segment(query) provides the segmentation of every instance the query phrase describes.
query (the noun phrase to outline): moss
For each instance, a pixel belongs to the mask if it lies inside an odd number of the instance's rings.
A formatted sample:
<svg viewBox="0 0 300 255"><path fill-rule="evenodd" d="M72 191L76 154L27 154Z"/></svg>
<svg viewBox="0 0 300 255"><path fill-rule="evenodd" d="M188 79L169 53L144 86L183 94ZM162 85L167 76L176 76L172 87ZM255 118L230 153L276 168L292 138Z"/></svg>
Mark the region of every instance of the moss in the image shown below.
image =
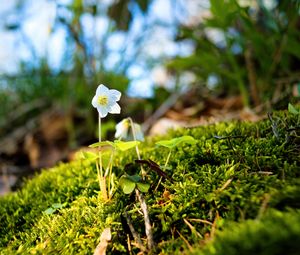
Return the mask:
<svg viewBox="0 0 300 255"><path fill-rule="evenodd" d="M202 250L195 249L190 252L192 254L207 255L220 254L241 255L239 254L250 255L256 254L259 255L280 255L284 254L295 255L299 254L300 230L300 212L298 211L284 213L276 211L270 211L260 220L248 220L242 223L230 223L223 232L218 233L214 241L210 243Z"/></svg>
<svg viewBox="0 0 300 255"><path fill-rule="evenodd" d="M174 181L164 180L157 190L155 189L160 176L146 167L148 180L151 184L151 190L145 195L154 229L154 236L157 246L155 253L170 254L185 252L190 253L188 247L195 247L194 251L210 254L214 250L223 249L227 242L225 238L233 226L237 234L233 235L230 242L233 246L237 244L247 247L245 240L248 235L264 231L280 243L288 234L293 237L300 225L297 215L299 207L300 160L299 155L299 125L296 116L280 112L273 116L276 126L275 133L269 120L253 123L228 122L209 126L171 131L164 139L185 135L191 135L199 141L193 145L184 145L174 149L166 172ZM50 170L45 170L33 179L28 181L21 190L0 199L0 254L90 254L96 247L103 229L109 225L112 229L112 242L109 247L109 252L113 254L128 254L127 235L130 235L122 217L124 210L128 211L136 230L145 238L143 218L137 211L138 205L133 196L124 195L119 188L110 203L104 203L97 198L98 188L95 165L91 163L78 160L68 164L62 164ZM154 143L162 137L155 137L142 145L141 152L143 158L153 160L161 165L165 162L169 150L162 148L155 148ZM124 169L131 170L130 174L139 171L139 166L133 163L136 158L134 151L119 153L115 161L114 171L118 178L124 173ZM64 206L49 215L44 212L56 202ZM207 240L215 230L219 233L212 243L207 245ZM287 234L276 233L276 230L287 224ZM259 239L252 238L248 245L259 246ZM274 225L274 231L266 231L272 221L279 225ZM283 220L285 214L294 219L290 222ZM253 222L257 222L258 226L246 231ZM132 247L134 253L138 252L138 248ZM236 254L228 250L227 254ZM248 254L245 247L245 253L238 254Z"/></svg>

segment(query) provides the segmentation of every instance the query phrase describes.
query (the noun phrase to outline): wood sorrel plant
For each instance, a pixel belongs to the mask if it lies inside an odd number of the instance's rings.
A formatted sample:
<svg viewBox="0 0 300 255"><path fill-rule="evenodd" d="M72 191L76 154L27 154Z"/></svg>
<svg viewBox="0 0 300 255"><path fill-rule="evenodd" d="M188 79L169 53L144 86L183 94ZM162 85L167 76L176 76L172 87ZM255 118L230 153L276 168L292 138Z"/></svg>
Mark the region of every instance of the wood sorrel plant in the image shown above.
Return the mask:
<svg viewBox="0 0 300 255"><path fill-rule="evenodd" d="M103 155L104 157L106 165L102 162L102 166L105 165L104 169L105 169L104 173L103 178L105 182L105 187L101 186L100 185L100 190L101 188L105 188L105 193L108 194L106 198L109 201L112 197L114 192L115 182L115 176L112 171L113 161L116 151L121 151L123 152L136 147L139 143L139 141L133 141L125 142L117 140L113 142L109 141L103 141L95 143L89 146L89 147L94 148L105 147L109 150L104 151L106 152L101 152L101 158L103 161ZM92 159L99 158L98 156L91 157L93 158L89 157ZM88 154L85 158L89 158ZM101 171L97 171L100 172L101 175ZM107 181L107 186L106 184ZM107 192L106 190L107 187Z"/></svg>
<svg viewBox="0 0 300 255"><path fill-rule="evenodd" d="M173 149L177 146L182 143L195 144L196 142L196 141L193 137L189 136L180 136L182 137L178 137L168 140L163 140L156 142L156 145L165 147L169 149L169 152L163 168L164 171L166 171L167 166L169 162L170 157ZM162 177L160 178L155 190L159 187L160 183L161 183Z"/></svg>
<svg viewBox="0 0 300 255"><path fill-rule="evenodd" d="M141 167L141 175L136 175L130 176L126 174L121 177L119 183L122 189L125 194L129 194L135 191L136 196L140 204L144 217L145 226L145 230L147 238L148 249L151 251L155 245L153 237L152 228L147 205L145 200L143 196L140 192L147 192L151 186L149 184L144 182L144 175L145 175L142 165ZM115 137L121 139L128 139L129 128L132 132L132 138L136 144L135 146L138 159L141 160L140 153L138 147L139 140L144 141L144 136L142 132L141 128L138 124L133 122L131 118L126 118L117 124ZM139 236L135 231L132 225L132 234L135 240L139 245L142 251L146 251L147 250L142 244L140 240ZM126 211L125 214L129 224L131 223Z"/></svg>
<svg viewBox="0 0 300 255"><path fill-rule="evenodd" d="M121 97L121 92L113 89L109 89L101 83L97 89L95 95L92 100L92 104L98 111L99 116L98 121L98 131L99 143L98 147L99 151L99 159L96 164L99 184L100 188L101 195L104 200L107 200L108 198L106 186L106 177L103 171L102 161L101 140L101 118L106 117L108 113L116 114L120 114L121 109L118 103Z"/></svg>

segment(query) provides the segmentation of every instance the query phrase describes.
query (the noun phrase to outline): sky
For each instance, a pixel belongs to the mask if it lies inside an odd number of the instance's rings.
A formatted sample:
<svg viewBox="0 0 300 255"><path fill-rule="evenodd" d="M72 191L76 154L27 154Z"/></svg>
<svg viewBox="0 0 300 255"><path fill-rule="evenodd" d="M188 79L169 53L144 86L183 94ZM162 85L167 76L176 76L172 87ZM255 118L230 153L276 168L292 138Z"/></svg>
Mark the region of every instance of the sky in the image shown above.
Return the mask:
<svg viewBox="0 0 300 255"><path fill-rule="evenodd" d="M188 41L180 43L173 42L176 35L176 24L197 24L205 17L209 16L209 0L153 0L147 15L143 15L138 9L134 9L134 17L129 35L120 31L111 33L107 41L108 55L105 59L104 68L108 71L116 71L120 66L128 64L126 75L132 80L128 93L133 96L140 95L147 97L151 96L153 86L159 81L172 88L172 81L163 66L166 60L175 56L183 56L191 54L194 49L193 43ZM55 18L58 11L65 11L64 16L71 15L61 8L57 8L57 4L68 4L72 0L26 0L22 10L23 14L20 18L14 10L19 0L0 1L0 75L17 75L20 71L20 62L30 63L34 66L39 64L39 58L47 57L49 65L54 71L58 71L68 66L63 60L67 51L76 47L68 42L68 34L64 26L56 26ZM86 42L91 45L90 50L96 52L101 52L101 43L109 27L109 21L106 16L100 13L96 18L88 14L82 15L81 20L85 33ZM138 55L135 56L135 41L144 32L143 46ZM217 31L207 31L208 36L217 43L222 43L222 35ZM21 29L16 31L5 29L16 24L20 22ZM101 3L104 7L110 4L112 0L102 0ZM273 4L274 0L264 0L267 6ZM250 4L253 0L241 0L245 5ZM152 24L145 33L143 25ZM149 59L153 62L152 66L148 66ZM135 59L129 64L125 61ZM161 82L164 77L165 81Z"/></svg>
<svg viewBox="0 0 300 255"><path fill-rule="evenodd" d="M53 70L59 71L64 65L62 59L67 48L76 46L67 44L68 36L65 27L54 26L57 9L57 4L67 4L71 2L68 0L52 1L54 0L26 0L22 10L22 19L20 23L21 29L16 31L5 29L9 26L14 26L20 18L15 11L15 6L19 2L16 0L0 1L0 75L17 75L20 71L20 62L24 62L39 65L34 61L47 56L48 63ZM109 71L115 69L122 59L121 51L123 46L128 45L123 53L129 59L135 54L134 43L128 43L129 39L135 40L139 34L143 32L143 25L147 22L164 23L164 26L155 26L148 31L149 35L145 35L145 39L139 58L127 69L126 74L132 81L129 91L130 95L140 94L144 96L151 96L151 88L153 85L153 72L147 68L143 58L164 59L178 55L185 55L189 54L194 50L191 44L182 45L176 44L173 40L176 34L175 22L175 18L172 8L172 0L154 0L146 17L136 9L129 37L125 32L113 32L108 39L107 44L110 53L105 62L105 69ZM95 36L98 38L104 37L109 25L109 20L103 15L99 15L96 19L87 13L80 18L84 28L86 38L91 38ZM196 1L190 0L193 10ZM111 0L104 0L103 4L109 4ZM97 45L94 45L92 50L98 51Z"/></svg>

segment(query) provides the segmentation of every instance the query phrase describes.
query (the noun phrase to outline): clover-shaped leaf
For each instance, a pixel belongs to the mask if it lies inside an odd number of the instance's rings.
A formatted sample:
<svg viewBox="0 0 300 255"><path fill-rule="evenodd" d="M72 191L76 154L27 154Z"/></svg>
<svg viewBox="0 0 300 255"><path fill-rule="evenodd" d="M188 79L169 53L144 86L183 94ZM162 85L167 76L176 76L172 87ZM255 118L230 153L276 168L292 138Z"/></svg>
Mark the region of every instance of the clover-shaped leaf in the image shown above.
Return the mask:
<svg viewBox="0 0 300 255"><path fill-rule="evenodd" d="M88 146L91 148L96 148L100 146L108 146L114 148L115 148L114 143L110 141L102 141L100 142L94 143Z"/></svg>
<svg viewBox="0 0 300 255"><path fill-rule="evenodd" d="M127 175L123 175L120 179L119 184L125 194L129 194L133 192L133 191L136 187L142 192L146 192L149 190L150 186L150 184L142 182L142 178L138 175L133 175L131 176Z"/></svg>
<svg viewBox="0 0 300 255"><path fill-rule="evenodd" d="M136 183L130 179L126 176L122 176L120 179L119 183L122 189L125 194L129 194L132 193L132 192L135 188L136 187Z"/></svg>
<svg viewBox="0 0 300 255"><path fill-rule="evenodd" d="M142 179L139 175L127 175L127 179L128 178L132 181L136 183L140 182Z"/></svg>
<svg viewBox="0 0 300 255"><path fill-rule="evenodd" d="M182 136L180 137L179 137L167 140L163 140L156 142L156 145L166 147L170 149L174 148L175 147L181 143L195 144L197 140L195 139L191 136Z"/></svg>
<svg viewBox="0 0 300 255"><path fill-rule="evenodd" d="M144 193L148 192L149 188L150 188L150 184L146 183L139 182L135 184L137 185L137 187L139 190L140 191Z"/></svg>
<svg viewBox="0 0 300 255"><path fill-rule="evenodd" d="M90 145L89 146L89 147L94 148L96 148L100 146L108 146L112 149L123 151L126 151L130 149L135 147L135 146L139 145L140 142L138 141L130 141L126 142L118 140L113 141L115 142L107 141L98 142Z"/></svg>
<svg viewBox="0 0 300 255"><path fill-rule="evenodd" d="M80 158L83 159L93 161L97 160L99 157L99 152L81 151L81 153ZM102 163L104 168L108 167L109 163L110 163L111 153L110 151L103 151L101 155Z"/></svg>
<svg viewBox="0 0 300 255"><path fill-rule="evenodd" d="M98 154L94 152L85 151L81 151L80 159L81 157L81 159L92 160L92 161L97 159L98 158Z"/></svg>
<svg viewBox="0 0 300 255"><path fill-rule="evenodd" d="M118 140L114 141L114 144L116 148L122 151L126 151L137 146L141 142L137 141L130 141L126 142Z"/></svg>

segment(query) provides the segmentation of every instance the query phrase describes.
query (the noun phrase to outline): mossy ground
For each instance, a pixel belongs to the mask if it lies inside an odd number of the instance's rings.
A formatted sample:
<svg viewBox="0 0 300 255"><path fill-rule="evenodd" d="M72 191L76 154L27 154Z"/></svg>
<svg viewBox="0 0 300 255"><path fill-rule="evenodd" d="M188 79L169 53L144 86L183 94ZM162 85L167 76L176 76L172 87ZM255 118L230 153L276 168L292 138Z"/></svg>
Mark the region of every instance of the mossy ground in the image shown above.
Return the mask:
<svg viewBox="0 0 300 255"><path fill-rule="evenodd" d="M145 196L149 208L156 245L155 254L253 254L297 254L300 249L300 156L299 116L281 112L273 116L273 125L268 119L257 123L246 123L232 122L188 129L182 129L170 132L164 139L189 134L199 141L193 145L185 144L175 149L172 153L167 173L175 181L163 180L161 185L155 190L160 176L148 169L147 179L151 184L151 189ZM21 190L0 199L0 254L92 254L99 241L101 233L105 227L112 227L112 241L108 248L108 254L129 254L127 240L129 233L122 216L125 210L129 213L136 230L145 238L143 219L134 195L125 195L119 188L111 201L105 203L98 198L99 189L96 176L97 171L94 163L79 160L66 164L61 164L52 169L44 171L33 179L27 182ZM168 149L155 147L154 142L161 138L157 137L141 145L142 158L152 160L163 166L168 153ZM139 165L127 165L135 161L136 157L134 150L118 154L114 163L114 171L118 177L124 173L124 166L131 173L139 171ZM59 208L49 215L44 211L54 206L59 203ZM132 246L132 254L137 254L139 249Z"/></svg>

